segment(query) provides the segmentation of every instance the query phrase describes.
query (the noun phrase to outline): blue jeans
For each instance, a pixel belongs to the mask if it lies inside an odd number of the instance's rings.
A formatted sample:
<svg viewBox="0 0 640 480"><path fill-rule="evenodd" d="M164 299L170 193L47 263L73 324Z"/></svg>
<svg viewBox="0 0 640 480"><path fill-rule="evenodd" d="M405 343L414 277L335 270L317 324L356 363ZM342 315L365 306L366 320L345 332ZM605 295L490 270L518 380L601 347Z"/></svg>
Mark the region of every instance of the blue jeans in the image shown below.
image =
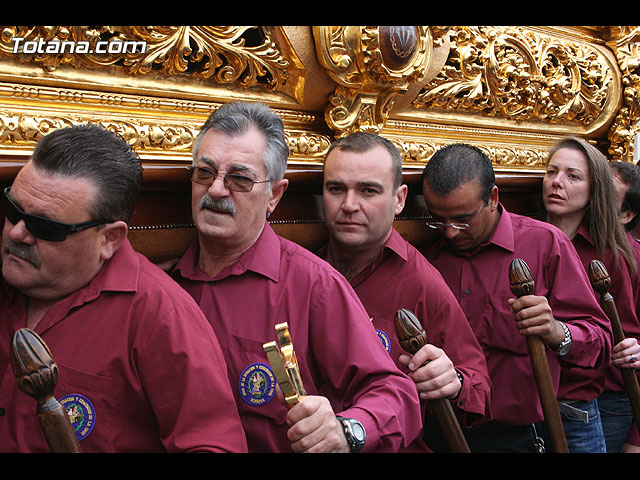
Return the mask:
<svg viewBox="0 0 640 480"><path fill-rule="evenodd" d="M598 406L598 399L587 402L581 401L571 402L568 409L560 404L562 421L569 450L570 453L606 453L606 445L602 423ZM588 416L588 420L580 417L580 412Z"/></svg>
<svg viewBox="0 0 640 480"><path fill-rule="evenodd" d="M605 436L607 453L620 453L633 422L633 415L631 406L628 395L624 392L619 392L605 391L598 399L599 409Z"/></svg>

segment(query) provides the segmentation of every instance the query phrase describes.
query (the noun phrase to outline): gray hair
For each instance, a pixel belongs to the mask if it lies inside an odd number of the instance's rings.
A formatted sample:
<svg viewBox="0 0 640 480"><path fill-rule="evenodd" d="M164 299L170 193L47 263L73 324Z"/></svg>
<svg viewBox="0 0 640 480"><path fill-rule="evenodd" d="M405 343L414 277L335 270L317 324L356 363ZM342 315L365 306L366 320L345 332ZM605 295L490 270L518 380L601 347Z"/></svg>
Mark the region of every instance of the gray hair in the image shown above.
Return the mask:
<svg viewBox="0 0 640 480"><path fill-rule="evenodd" d="M263 160L267 170L267 178L273 182L283 179L286 170L289 151L284 132L284 124L281 117L263 103L233 102L224 105L211 114L202 127L194 143L192 154L194 165L197 160L200 145L205 134L212 129L230 136L244 133L252 126L262 133L266 141L266 146Z"/></svg>

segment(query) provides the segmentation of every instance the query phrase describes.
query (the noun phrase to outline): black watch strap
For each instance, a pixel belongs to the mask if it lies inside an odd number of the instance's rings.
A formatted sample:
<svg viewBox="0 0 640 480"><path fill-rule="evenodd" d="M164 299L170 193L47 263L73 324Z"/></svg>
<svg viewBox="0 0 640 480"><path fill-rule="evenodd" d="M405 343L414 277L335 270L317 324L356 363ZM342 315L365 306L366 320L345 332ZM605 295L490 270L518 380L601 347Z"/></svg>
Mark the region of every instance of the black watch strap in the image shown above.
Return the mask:
<svg viewBox="0 0 640 480"><path fill-rule="evenodd" d="M338 421L342 424L345 437L350 447L352 453L356 453L362 449L366 440L366 433L362 424L356 419L337 416Z"/></svg>

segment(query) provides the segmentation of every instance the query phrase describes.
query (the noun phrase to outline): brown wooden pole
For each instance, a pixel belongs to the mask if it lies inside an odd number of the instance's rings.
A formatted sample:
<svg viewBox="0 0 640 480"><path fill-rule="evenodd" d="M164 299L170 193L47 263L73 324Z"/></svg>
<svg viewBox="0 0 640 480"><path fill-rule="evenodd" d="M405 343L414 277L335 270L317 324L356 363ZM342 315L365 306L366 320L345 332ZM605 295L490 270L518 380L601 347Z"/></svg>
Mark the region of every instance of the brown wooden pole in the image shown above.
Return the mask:
<svg viewBox="0 0 640 480"><path fill-rule="evenodd" d="M598 260L594 260L590 263L589 272L589 276L593 289L600 294L600 304L611 323L615 344L620 343L625 337L625 333L622 327L614 300L609 291L611 284L610 277L606 268L602 262ZM625 388L629 397L635 423L640 431L640 388L635 369L620 368Z"/></svg>
<svg viewBox="0 0 640 480"><path fill-rule="evenodd" d="M449 400L445 398L428 400L427 403L434 413L440 426L444 436L450 448L453 453L471 453L452 406ZM411 311L406 309L401 309L396 312L394 327L400 343L404 350L413 355L423 346L427 343L426 334L419 321Z"/></svg>
<svg viewBox="0 0 640 480"><path fill-rule="evenodd" d="M68 414L64 408L52 394L58 379L58 366L53 360L49 348L39 336L30 329L25 328L16 331L13 337L10 350L11 364L16 382L21 391L35 399L37 403L36 413L48 446L52 453L81 453L81 448L71 424Z"/></svg>
<svg viewBox="0 0 640 480"><path fill-rule="evenodd" d="M526 335L526 341L529 355L533 369L537 388L545 420L554 452L559 453L568 453L568 447L557 401L557 396L551 375L545 345L542 339L536 335ZM514 259L511 263L509 273L511 291L518 297L533 294L535 285L528 266L523 259Z"/></svg>

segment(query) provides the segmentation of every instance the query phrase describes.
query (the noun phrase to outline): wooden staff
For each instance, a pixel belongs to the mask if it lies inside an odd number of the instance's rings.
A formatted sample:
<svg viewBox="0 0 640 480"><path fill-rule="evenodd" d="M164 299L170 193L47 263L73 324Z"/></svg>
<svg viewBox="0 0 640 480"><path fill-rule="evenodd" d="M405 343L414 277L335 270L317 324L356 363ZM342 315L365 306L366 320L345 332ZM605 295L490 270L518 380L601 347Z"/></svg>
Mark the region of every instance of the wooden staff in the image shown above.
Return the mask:
<svg viewBox="0 0 640 480"><path fill-rule="evenodd" d="M590 263L589 270L589 275L592 286L600 295L600 304L609 319L611 323L615 344L620 343L625 337L625 333L622 327L614 300L609 291L611 284L610 277L606 268L602 262L598 260L594 260ZM629 397L636 425L640 431L640 389L637 376L634 369L620 368L625 388Z"/></svg>
<svg viewBox="0 0 640 480"><path fill-rule="evenodd" d="M434 412L439 423L444 436L452 452L457 453L471 453L467 443L449 400L445 398L439 398L426 401ZM394 325L396 334L403 349L413 355L423 346L427 343L426 334L420 323L413 313L406 309L399 309L396 314Z"/></svg>
<svg viewBox="0 0 640 480"><path fill-rule="evenodd" d="M81 453L81 449L67 412L57 399L52 395L58 380L58 368L48 347L38 335L30 329L25 328L16 331L13 337L10 349L11 363L15 379L19 389L24 393L34 398L37 403L36 413L48 446L52 453Z"/></svg>
<svg viewBox="0 0 640 480"><path fill-rule="evenodd" d="M533 369L538 392L545 420L554 452L559 453L568 453L568 447L558 405L556 393L550 371L545 345L542 339L536 335L526 335L527 348ZM528 266L523 259L514 259L511 263L509 273L511 291L517 297L533 294L535 285Z"/></svg>

